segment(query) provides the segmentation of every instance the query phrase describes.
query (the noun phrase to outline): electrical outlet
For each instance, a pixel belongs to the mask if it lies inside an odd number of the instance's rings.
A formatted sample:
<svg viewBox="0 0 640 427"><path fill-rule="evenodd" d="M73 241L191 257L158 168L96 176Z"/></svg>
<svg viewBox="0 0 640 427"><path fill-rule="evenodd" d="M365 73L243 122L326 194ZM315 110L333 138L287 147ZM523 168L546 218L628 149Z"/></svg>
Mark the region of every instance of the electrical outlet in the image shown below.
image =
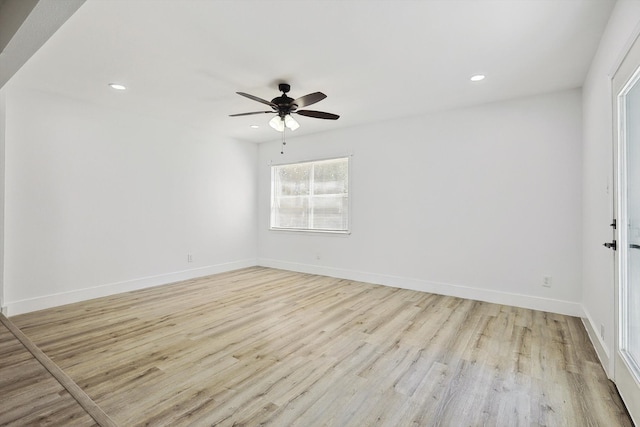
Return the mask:
<svg viewBox="0 0 640 427"><path fill-rule="evenodd" d="M188 253L187 256L187 261L188 263L192 263L193 261L193 255L190 253Z"/></svg>
<svg viewBox="0 0 640 427"><path fill-rule="evenodd" d="M542 286L550 288L552 284L552 277L550 276L543 276Z"/></svg>

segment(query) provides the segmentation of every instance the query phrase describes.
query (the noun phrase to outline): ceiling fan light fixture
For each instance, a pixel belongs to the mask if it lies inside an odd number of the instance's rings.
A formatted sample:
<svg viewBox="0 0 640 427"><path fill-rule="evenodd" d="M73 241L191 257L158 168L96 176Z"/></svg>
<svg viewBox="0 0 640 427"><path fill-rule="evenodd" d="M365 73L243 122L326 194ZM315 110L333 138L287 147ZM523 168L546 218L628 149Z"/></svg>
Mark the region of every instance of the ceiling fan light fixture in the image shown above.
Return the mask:
<svg viewBox="0 0 640 427"><path fill-rule="evenodd" d="M299 123L289 114L287 114L284 118L284 125L292 131L294 131L300 127Z"/></svg>
<svg viewBox="0 0 640 427"><path fill-rule="evenodd" d="M275 130L280 132L284 132L285 127L285 123L283 119L279 116L275 116L269 121L269 125Z"/></svg>

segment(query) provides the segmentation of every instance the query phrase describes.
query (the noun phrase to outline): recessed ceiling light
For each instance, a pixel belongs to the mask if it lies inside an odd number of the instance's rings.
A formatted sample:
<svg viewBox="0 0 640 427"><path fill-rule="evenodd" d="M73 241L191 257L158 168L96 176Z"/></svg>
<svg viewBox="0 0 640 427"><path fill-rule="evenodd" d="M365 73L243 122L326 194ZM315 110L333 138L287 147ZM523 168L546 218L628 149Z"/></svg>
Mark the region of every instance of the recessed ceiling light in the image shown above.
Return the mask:
<svg viewBox="0 0 640 427"><path fill-rule="evenodd" d="M470 80L475 82L480 81L485 79L485 75L479 74L475 75L473 75L470 79Z"/></svg>
<svg viewBox="0 0 640 427"><path fill-rule="evenodd" d="M259 127L259 125L251 125L250 127L253 129L258 129Z"/></svg>
<svg viewBox="0 0 640 427"><path fill-rule="evenodd" d="M109 85L112 89L119 90L126 90L126 87L124 85L116 83L110 83Z"/></svg>

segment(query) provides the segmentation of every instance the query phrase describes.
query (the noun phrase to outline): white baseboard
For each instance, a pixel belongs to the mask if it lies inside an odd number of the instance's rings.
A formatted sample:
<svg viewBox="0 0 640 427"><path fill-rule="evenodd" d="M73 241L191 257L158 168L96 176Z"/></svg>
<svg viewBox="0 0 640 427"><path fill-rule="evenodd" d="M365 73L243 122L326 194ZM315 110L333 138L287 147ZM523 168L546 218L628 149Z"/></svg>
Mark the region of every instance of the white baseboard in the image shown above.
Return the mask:
<svg viewBox="0 0 640 427"><path fill-rule="evenodd" d="M47 295L35 298L11 302L7 302L5 315L11 316L58 306L116 294L196 278L253 266L257 265L256 258L219 264L165 274L112 283L90 288L81 289L67 292Z"/></svg>
<svg viewBox="0 0 640 427"><path fill-rule="evenodd" d="M0 306L0 313L3 315L8 316L8 308L6 306L2 306L1 308Z"/></svg>
<svg viewBox="0 0 640 427"><path fill-rule="evenodd" d="M397 276L388 275L283 261L265 258L244 260L136 279L67 292L47 295L35 298L6 303L6 314L11 316L86 300L205 276L257 265L306 273L322 275L407 289L526 308L574 316L584 317L584 310L581 304L572 302L504 292Z"/></svg>
<svg viewBox="0 0 640 427"><path fill-rule="evenodd" d="M525 295L443 283L436 282L419 279L365 272L306 264L288 262L265 258L258 258L258 265L268 267L333 277L377 284L406 289L432 293L525 308L573 316L583 317L584 312L581 304L573 302Z"/></svg>
<svg viewBox="0 0 640 427"><path fill-rule="evenodd" d="M595 324L588 311L583 307L584 314L582 318L582 321L603 368L609 379L613 379L613 366L611 366L612 361L608 347L602 338L599 332L599 327Z"/></svg>

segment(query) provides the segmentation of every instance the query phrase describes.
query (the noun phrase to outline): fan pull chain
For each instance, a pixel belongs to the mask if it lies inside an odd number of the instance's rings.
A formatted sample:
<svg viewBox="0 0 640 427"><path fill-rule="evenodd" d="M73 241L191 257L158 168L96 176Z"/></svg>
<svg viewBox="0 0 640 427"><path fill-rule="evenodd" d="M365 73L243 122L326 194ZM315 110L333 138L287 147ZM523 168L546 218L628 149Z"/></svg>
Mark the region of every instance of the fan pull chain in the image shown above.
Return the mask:
<svg viewBox="0 0 640 427"><path fill-rule="evenodd" d="M285 128L282 133L282 143L281 154L284 154L284 149L286 144L285 137Z"/></svg>

